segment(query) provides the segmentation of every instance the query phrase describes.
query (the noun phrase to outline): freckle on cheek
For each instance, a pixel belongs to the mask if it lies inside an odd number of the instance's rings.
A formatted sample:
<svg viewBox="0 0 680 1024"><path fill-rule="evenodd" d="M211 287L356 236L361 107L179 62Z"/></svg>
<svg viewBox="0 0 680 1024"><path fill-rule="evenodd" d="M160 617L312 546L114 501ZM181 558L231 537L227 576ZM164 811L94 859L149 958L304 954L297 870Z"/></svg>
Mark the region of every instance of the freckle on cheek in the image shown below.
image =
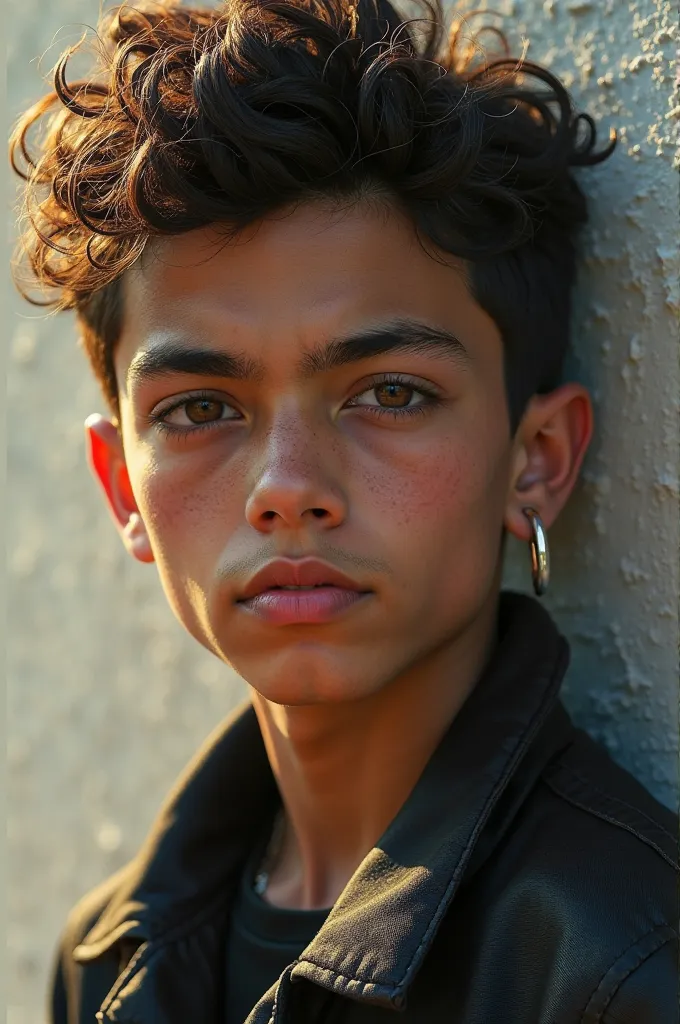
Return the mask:
<svg viewBox="0 0 680 1024"><path fill-rule="evenodd" d="M147 497L154 524L159 531L163 532L175 529L182 524L186 527L190 526L192 521L205 517L205 502L200 496L193 494L183 494L175 487L164 486L155 488Z"/></svg>
<svg viewBox="0 0 680 1024"><path fill-rule="evenodd" d="M406 527L415 527L425 521L438 518L444 508L450 507L460 493L460 468L457 464L442 471L439 466L434 466L427 473L403 475L395 473L366 477L366 484L371 497L371 503L394 524Z"/></svg>

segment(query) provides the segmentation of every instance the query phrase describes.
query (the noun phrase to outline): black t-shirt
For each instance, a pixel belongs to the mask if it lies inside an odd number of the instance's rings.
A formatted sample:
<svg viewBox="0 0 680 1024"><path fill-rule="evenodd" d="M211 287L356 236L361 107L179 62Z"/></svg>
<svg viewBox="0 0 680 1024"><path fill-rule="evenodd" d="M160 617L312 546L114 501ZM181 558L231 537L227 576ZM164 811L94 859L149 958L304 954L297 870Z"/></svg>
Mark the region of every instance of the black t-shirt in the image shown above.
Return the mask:
<svg viewBox="0 0 680 1024"><path fill-rule="evenodd" d="M253 887L255 876L266 847L266 842L257 844L243 873L232 913L227 942L227 966L226 1024L242 1024L261 997L312 940L327 918L331 908L307 911L278 908L269 904L256 893Z"/></svg>

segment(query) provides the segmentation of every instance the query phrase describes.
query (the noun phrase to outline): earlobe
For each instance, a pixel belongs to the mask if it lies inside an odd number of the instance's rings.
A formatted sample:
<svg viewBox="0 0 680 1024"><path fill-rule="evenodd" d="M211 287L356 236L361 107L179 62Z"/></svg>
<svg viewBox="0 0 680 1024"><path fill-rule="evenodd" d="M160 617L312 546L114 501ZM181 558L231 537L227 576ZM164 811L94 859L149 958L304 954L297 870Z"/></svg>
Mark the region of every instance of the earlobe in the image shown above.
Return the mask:
<svg viewBox="0 0 680 1024"><path fill-rule="evenodd" d="M132 512L122 530L123 541L130 554L139 561L150 564L154 559L146 529L140 514L136 512Z"/></svg>
<svg viewBox="0 0 680 1024"><path fill-rule="evenodd" d="M146 528L136 504L129 478L122 441L119 432L113 423L98 414L92 414L85 422L85 428L88 464L103 493L106 504L126 548L135 559L144 562L153 562L154 558Z"/></svg>

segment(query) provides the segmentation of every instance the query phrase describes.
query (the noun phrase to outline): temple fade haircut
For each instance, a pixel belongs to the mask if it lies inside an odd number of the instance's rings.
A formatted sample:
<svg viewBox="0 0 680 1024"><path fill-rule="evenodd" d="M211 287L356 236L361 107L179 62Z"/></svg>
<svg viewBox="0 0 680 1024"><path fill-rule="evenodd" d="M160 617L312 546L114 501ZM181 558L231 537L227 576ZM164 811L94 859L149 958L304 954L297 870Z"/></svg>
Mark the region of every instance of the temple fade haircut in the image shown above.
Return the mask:
<svg viewBox="0 0 680 1024"><path fill-rule="evenodd" d="M559 386L569 336L571 291L575 273L574 233L587 219L586 199L572 176L572 168L600 163L613 151L615 136L597 153L596 127L588 113L576 113L565 87L544 67L511 55L505 36L494 25L471 31L475 15L455 14L448 32L440 0L421 0L420 18L402 19L387 0L229 0L214 7L187 7L165 0L116 6L100 17L89 75L70 83L66 64L86 39L64 51L53 73L53 89L20 118L10 140L11 165L24 179L24 230L15 267L16 286L33 304L76 310L80 339L117 426L121 420L113 357L122 324L121 276L141 255L152 236L172 236L212 224L228 239L273 211L309 202L378 203L407 213L421 243L435 259L445 252L465 260L471 294L501 330L511 430L513 434L530 397ZM32 156L27 137L32 127L40 129ZM496 49L491 58L480 43L484 32ZM42 298L29 294L38 282ZM23 257L30 273L22 280Z"/></svg>

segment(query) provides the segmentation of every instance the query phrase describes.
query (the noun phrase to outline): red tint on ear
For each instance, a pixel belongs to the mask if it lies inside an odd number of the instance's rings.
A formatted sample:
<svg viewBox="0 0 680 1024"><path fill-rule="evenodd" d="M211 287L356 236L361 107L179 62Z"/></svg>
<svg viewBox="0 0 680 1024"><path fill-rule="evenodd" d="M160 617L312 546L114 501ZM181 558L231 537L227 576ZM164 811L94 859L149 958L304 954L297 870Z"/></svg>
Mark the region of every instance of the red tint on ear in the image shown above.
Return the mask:
<svg viewBox="0 0 680 1024"><path fill-rule="evenodd" d="M96 477L106 496L107 502L119 526L124 527L131 512L138 511L121 447L120 437L114 425L101 417L97 416L86 420L87 453L89 466Z"/></svg>
<svg viewBox="0 0 680 1024"><path fill-rule="evenodd" d="M87 443L87 451L88 461L92 469L102 482L107 476L106 468L108 463L108 456L106 446L94 430L89 429L86 431Z"/></svg>
<svg viewBox="0 0 680 1024"><path fill-rule="evenodd" d="M118 487L122 498L127 506L131 509L137 510L137 504L130 483L128 471L126 466L120 466L118 473Z"/></svg>

